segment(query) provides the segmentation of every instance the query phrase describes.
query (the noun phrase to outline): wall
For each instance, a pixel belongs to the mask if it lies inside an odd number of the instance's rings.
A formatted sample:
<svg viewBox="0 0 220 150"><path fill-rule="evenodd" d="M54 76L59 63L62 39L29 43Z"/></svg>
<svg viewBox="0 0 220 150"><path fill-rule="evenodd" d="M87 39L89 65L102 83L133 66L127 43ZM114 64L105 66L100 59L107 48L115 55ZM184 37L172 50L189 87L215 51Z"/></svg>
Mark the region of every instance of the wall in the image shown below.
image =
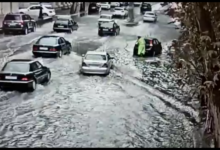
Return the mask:
<svg viewBox="0 0 220 150"><path fill-rule="evenodd" d="M19 7L19 3L17 2L0 2L0 15L4 15L10 12L18 12Z"/></svg>

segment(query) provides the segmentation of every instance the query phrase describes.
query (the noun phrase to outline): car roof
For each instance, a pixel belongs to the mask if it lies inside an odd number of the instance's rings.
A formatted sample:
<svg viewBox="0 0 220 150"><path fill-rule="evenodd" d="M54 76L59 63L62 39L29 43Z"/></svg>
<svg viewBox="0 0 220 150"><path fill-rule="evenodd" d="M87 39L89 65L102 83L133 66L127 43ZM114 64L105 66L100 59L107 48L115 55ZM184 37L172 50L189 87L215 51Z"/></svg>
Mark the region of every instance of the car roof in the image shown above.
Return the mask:
<svg viewBox="0 0 220 150"><path fill-rule="evenodd" d="M18 12L14 12L16 13L8 13L4 16L9 15L21 15L19 16L25 15Z"/></svg>
<svg viewBox="0 0 220 150"><path fill-rule="evenodd" d="M8 62L12 62L25 63L29 63L36 62L38 60L26 59L13 59Z"/></svg>
<svg viewBox="0 0 220 150"><path fill-rule="evenodd" d="M45 36L41 36L40 39L43 38L50 38L48 37L60 38L60 36L56 35L43 35Z"/></svg>
<svg viewBox="0 0 220 150"><path fill-rule="evenodd" d="M107 53L108 52L95 51L87 51L86 55L87 54L93 54L102 55L106 55Z"/></svg>
<svg viewBox="0 0 220 150"><path fill-rule="evenodd" d="M112 16L112 14L102 14L99 16Z"/></svg>
<svg viewBox="0 0 220 150"><path fill-rule="evenodd" d="M115 9L124 9L124 7L115 7Z"/></svg>

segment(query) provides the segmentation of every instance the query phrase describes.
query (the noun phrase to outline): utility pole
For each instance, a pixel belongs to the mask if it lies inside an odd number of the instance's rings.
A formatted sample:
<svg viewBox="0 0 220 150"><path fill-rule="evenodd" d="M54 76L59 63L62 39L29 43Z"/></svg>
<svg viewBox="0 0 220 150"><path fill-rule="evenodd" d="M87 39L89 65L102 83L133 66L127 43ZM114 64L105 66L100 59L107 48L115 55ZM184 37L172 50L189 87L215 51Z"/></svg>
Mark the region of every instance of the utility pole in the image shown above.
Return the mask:
<svg viewBox="0 0 220 150"><path fill-rule="evenodd" d="M12 2L10 2L10 11L12 14L12 8L13 10L12 6Z"/></svg>
<svg viewBox="0 0 220 150"><path fill-rule="evenodd" d="M128 17L127 21L130 22L134 22L134 3L132 2L128 2Z"/></svg>

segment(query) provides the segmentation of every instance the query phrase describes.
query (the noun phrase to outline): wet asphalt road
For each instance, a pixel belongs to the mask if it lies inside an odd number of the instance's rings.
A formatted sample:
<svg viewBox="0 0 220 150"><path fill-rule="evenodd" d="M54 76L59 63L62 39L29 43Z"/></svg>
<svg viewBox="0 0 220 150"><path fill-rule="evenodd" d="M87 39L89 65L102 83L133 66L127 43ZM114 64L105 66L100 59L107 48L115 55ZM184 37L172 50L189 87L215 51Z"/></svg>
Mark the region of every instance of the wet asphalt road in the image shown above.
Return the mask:
<svg viewBox="0 0 220 150"><path fill-rule="evenodd" d="M102 37L97 36L97 24L98 16L94 15L84 17L79 20L80 28L71 34L61 33L53 33L64 37L73 43L74 51L70 56L65 56L60 59L38 58L43 64L51 68L52 78L49 84L45 86L39 85L36 91L32 93L6 92L0 91L0 147L192 147L192 135L193 123L197 115L195 111L192 107L178 99L169 95L160 91L155 85L159 86L163 85L165 81L171 84L170 77L164 70L162 65L156 67L148 63L149 60L133 58L132 55L133 46L136 40L137 35L146 36L153 36L157 38L165 44L173 39L178 37L179 33L167 24L168 17L158 14L158 23L144 23L140 21L139 25L135 27L126 27L121 25L121 32L119 36L113 37L110 36ZM83 76L79 74L79 66L81 62L81 55L88 50L105 50L115 57L115 69L111 71L110 75L106 77L94 76ZM25 36L21 35L10 37L1 38L0 42L1 56L5 56L15 54L8 59L17 58L32 58L31 49L31 45L36 37L50 33L52 30L52 23L44 25L35 32ZM155 74L160 78L152 78L146 74ZM163 62L165 59L165 53L159 59ZM2 58L1 62L7 61L6 58ZM118 20L119 24L123 23L123 20ZM136 7L136 12L139 12Z"/></svg>

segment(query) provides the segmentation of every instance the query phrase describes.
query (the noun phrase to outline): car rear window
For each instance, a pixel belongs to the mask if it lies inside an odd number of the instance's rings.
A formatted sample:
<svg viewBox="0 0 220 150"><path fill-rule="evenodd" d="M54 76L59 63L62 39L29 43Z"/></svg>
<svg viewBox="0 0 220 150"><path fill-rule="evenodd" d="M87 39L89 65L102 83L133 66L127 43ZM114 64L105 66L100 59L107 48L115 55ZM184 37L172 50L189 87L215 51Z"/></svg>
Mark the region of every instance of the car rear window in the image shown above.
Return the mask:
<svg viewBox="0 0 220 150"><path fill-rule="evenodd" d="M5 20L21 20L21 16L19 15L6 15Z"/></svg>
<svg viewBox="0 0 220 150"><path fill-rule="evenodd" d="M115 8L115 10L123 10L123 8Z"/></svg>
<svg viewBox="0 0 220 150"><path fill-rule="evenodd" d="M102 22L100 25L100 27L107 28L113 28L113 23L111 22Z"/></svg>
<svg viewBox="0 0 220 150"><path fill-rule="evenodd" d="M44 6L48 9L55 9L51 6Z"/></svg>
<svg viewBox="0 0 220 150"><path fill-rule="evenodd" d="M87 60L106 60L106 56L105 55L93 54L87 54L85 58Z"/></svg>
<svg viewBox="0 0 220 150"><path fill-rule="evenodd" d="M4 67L2 71L5 72L13 72L24 73L29 72L30 67L28 63L22 63L14 62L10 62L8 63L7 63L5 67Z"/></svg>
<svg viewBox="0 0 220 150"><path fill-rule="evenodd" d="M37 43L35 44L42 45L51 45L51 46L59 44L58 43L58 41L56 37L44 37L40 39L39 39Z"/></svg>
<svg viewBox="0 0 220 150"><path fill-rule="evenodd" d="M56 20L55 23L62 24L68 24L68 20Z"/></svg>
<svg viewBox="0 0 220 150"><path fill-rule="evenodd" d="M100 18L108 19L112 19L110 18L112 17L108 16L101 15Z"/></svg>

